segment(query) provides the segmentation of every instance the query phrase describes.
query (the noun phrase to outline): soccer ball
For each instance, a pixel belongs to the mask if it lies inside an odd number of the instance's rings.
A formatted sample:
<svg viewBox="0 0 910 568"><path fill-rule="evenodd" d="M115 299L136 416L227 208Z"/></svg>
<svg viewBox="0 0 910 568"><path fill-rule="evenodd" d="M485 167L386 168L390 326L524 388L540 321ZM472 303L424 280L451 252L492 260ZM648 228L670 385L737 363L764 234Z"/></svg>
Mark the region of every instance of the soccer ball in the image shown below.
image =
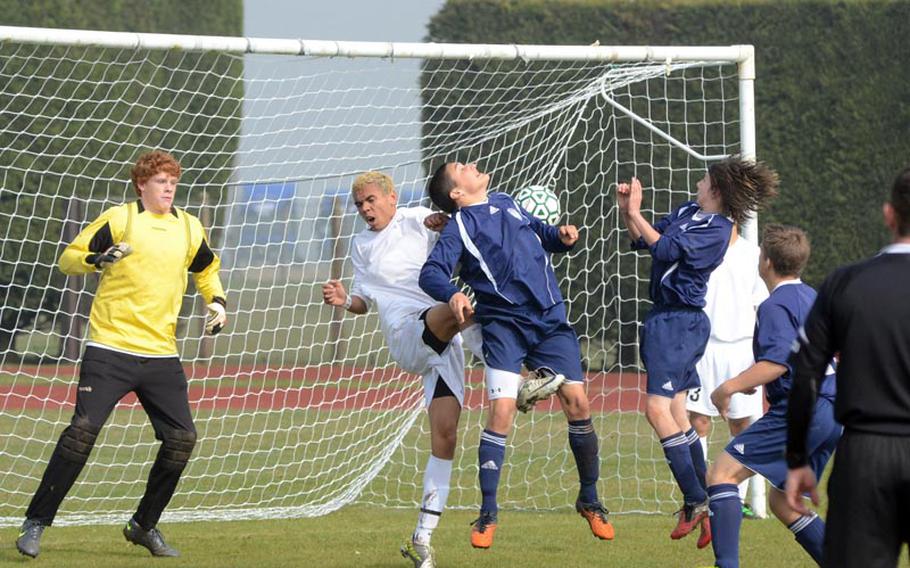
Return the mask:
<svg viewBox="0 0 910 568"><path fill-rule="evenodd" d="M533 185L518 191L514 197L515 201L524 209L545 223L551 225L556 225L560 216L561 212L559 200L553 191L546 187L538 185Z"/></svg>

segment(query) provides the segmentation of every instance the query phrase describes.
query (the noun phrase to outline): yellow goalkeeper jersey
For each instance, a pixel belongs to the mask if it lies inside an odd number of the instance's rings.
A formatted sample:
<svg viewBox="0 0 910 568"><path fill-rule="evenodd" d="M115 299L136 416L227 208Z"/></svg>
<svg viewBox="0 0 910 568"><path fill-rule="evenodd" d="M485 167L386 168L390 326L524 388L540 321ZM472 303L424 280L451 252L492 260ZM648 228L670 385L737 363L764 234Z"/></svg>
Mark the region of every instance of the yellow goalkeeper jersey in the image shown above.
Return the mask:
<svg viewBox="0 0 910 568"><path fill-rule="evenodd" d="M221 262L208 245L203 227L196 217L176 208L165 214L156 214L144 209L140 200L108 209L82 231L63 252L59 260L59 267L67 276L98 272L93 263L98 253L103 253L112 245L124 242L131 246L132 253L102 271L90 314L88 342L120 351L151 356L177 356L176 331L177 320L186 288L188 272L193 274L196 287L208 304L214 301L225 302L225 295L218 273Z"/></svg>

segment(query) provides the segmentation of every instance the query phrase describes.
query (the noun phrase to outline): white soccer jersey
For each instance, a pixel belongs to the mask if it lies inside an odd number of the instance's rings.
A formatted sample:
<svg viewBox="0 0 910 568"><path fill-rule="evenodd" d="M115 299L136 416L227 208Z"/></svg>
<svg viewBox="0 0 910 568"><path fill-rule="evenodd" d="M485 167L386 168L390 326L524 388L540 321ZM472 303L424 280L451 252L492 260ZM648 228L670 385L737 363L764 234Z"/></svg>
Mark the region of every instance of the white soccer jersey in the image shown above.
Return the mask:
<svg viewBox="0 0 910 568"><path fill-rule="evenodd" d="M423 223L424 219L433 212L426 207L398 208L391 222L381 231L364 230L353 238L351 257L354 269L354 278L351 294L365 300L370 307L377 306L383 332L388 337L410 317L438 303L423 292L418 283L420 271L429 253L438 239L438 234L426 228Z"/></svg>
<svg viewBox="0 0 910 568"><path fill-rule="evenodd" d="M756 319L756 307L770 295L758 272L760 250L757 245L740 236L728 249L721 264L711 273L707 287L705 311L711 323L711 341L735 342L752 338Z"/></svg>
<svg viewBox="0 0 910 568"><path fill-rule="evenodd" d="M711 323L711 334L703 356L696 365L702 387L689 391L686 403L687 410L707 416L715 416L719 414L710 399L711 393L724 382L739 374L753 364L752 344L757 306L768 297L769 293L758 272L760 250L758 246L740 236L727 250L722 262L708 280L705 311ZM760 386L751 396L740 393L733 395L728 412L729 418L738 419L762 415L763 390Z"/></svg>

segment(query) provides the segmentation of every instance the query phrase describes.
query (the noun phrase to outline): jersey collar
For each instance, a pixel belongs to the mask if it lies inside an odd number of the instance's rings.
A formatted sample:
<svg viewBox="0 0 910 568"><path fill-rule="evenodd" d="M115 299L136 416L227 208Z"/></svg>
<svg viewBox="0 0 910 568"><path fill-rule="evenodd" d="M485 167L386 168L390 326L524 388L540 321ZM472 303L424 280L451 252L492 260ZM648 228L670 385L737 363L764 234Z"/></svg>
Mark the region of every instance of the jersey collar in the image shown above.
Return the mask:
<svg viewBox="0 0 910 568"><path fill-rule="evenodd" d="M141 199L140 199L136 201L137 205L137 210L138 214L142 214L145 210L143 205ZM175 218L179 218L175 207L172 205L171 209L170 207L170 212Z"/></svg>
<svg viewBox="0 0 910 568"><path fill-rule="evenodd" d="M910 244L906 243L894 243L885 247L881 250L880 254L910 254Z"/></svg>
<svg viewBox="0 0 910 568"><path fill-rule="evenodd" d="M773 293L775 291L779 288L783 286L788 285L803 284L800 278L795 279L791 279L782 281L778 283L771 292Z"/></svg>

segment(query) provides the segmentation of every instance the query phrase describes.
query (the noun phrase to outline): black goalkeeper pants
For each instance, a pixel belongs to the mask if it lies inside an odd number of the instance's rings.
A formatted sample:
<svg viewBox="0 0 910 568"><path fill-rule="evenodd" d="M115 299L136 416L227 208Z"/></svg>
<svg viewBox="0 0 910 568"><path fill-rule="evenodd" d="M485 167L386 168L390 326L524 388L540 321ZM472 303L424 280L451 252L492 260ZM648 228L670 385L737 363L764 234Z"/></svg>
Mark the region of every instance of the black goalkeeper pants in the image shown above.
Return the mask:
<svg viewBox="0 0 910 568"><path fill-rule="evenodd" d="M52 523L61 503L82 470L94 444L95 439L120 399L134 391L153 425L156 438L163 442L150 473L146 490L134 517L144 529L154 528L173 494L194 445L196 434L188 401L186 376L178 358L148 358L120 353L96 347L87 347L81 363L75 410L70 425L62 434L48 464L37 491L26 512L26 518L47 525Z"/></svg>

